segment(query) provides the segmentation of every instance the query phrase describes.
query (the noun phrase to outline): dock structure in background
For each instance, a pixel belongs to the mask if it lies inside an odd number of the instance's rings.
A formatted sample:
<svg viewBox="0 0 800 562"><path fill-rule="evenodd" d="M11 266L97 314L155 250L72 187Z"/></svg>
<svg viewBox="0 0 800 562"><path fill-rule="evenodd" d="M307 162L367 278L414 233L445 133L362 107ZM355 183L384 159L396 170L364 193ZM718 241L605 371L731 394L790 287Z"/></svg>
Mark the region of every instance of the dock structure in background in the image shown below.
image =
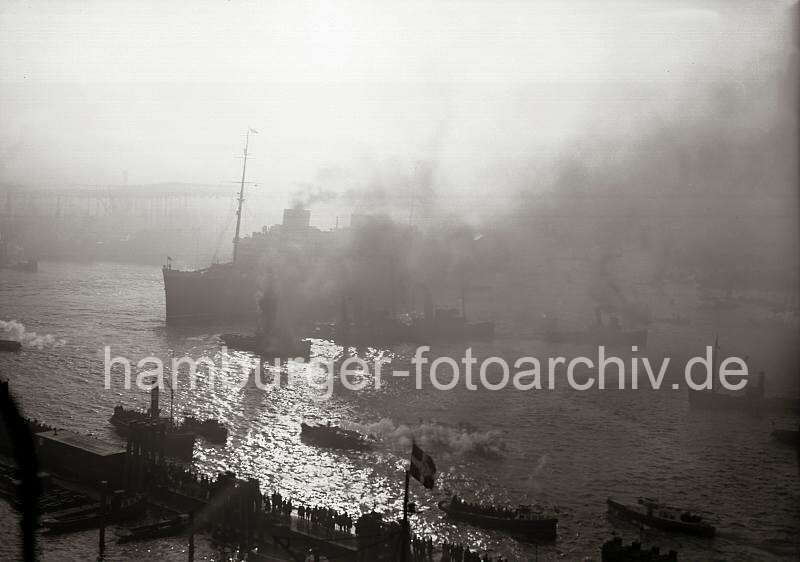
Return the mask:
<svg viewBox="0 0 800 562"><path fill-rule="evenodd" d="M87 436L60 429L54 429L35 434L36 445L42 468L50 472L69 479L93 485L104 480L115 486L123 484L122 476L124 471L126 457L124 448Z"/></svg>

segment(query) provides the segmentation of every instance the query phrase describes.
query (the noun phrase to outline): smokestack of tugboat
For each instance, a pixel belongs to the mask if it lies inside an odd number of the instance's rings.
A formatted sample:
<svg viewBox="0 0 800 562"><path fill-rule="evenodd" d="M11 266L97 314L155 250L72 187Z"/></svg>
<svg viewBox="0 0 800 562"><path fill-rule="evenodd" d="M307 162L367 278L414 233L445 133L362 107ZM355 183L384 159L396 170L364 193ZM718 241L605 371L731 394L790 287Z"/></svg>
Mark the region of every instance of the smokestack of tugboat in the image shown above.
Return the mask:
<svg viewBox="0 0 800 562"><path fill-rule="evenodd" d="M158 418L159 414L159 387L155 386L151 391L150 396L150 417L154 418Z"/></svg>

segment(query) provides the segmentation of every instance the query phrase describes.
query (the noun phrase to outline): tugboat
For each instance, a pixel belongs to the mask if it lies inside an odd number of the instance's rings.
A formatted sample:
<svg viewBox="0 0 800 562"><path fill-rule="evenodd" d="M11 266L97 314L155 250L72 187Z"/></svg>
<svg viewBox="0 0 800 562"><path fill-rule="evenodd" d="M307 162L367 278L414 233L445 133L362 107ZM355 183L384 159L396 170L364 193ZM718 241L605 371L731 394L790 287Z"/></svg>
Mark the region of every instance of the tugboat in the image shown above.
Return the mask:
<svg viewBox="0 0 800 562"><path fill-rule="evenodd" d="M311 342L307 340L300 340L293 343L285 343L281 345L276 345L267 341L267 339L258 334L248 335L236 333L220 334L219 339L227 346L232 349L253 353L262 357L284 357L288 358L293 357L302 357L306 359L310 356Z"/></svg>
<svg viewBox="0 0 800 562"><path fill-rule="evenodd" d="M346 449L361 450L371 448L374 444L374 440L368 436L354 430L345 429L338 426L331 425L329 421L326 425L321 424L301 422L301 439L309 441L318 446L337 449Z"/></svg>
<svg viewBox="0 0 800 562"><path fill-rule="evenodd" d="M21 350L22 345L20 341L12 340L0 339L0 351L13 352L17 352Z"/></svg>
<svg viewBox="0 0 800 562"><path fill-rule="evenodd" d="M214 418L210 418L202 420L190 415L184 417L183 421L179 427L183 430L200 435L209 442L218 443L225 443L228 436L228 429L218 420Z"/></svg>
<svg viewBox="0 0 800 562"><path fill-rule="evenodd" d="M493 321L467 322L465 290L462 286L461 309L435 307L429 291L425 292L424 310L423 315L412 318L411 324L409 328L409 340L415 343L424 343L437 341L492 340L495 335L495 325Z"/></svg>
<svg viewBox="0 0 800 562"><path fill-rule="evenodd" d="M715 534L715 527L703 521L702 517L689 511L663 505L652 499L646 498L639 498L637 505L625 505L608 497L607 502L609 514L620 518L668 531L682 532L700 536L711 537Z"/></svg>
<svg viewBox="0 0 800 562"><path fill-rule="evenodd" d="M450 500L443 500L438 503L439 508L452 518L468 522L482 528L503 530L522 537L540 540L556 540L558 519L554 516L533 510L530 506L523 505L516 508L475 505L465 502L457 496L453 496Z"/></svg>
<svg viewBox="0 0 800 562"><path fill-rule="evenodd" d="M321 337L329 338L344 346L353 345L381 345L407 341L409 337L409 328L408 323L402 321L396 316L384 310L377 311L366 308L361 305L359 300L354 301L360 305L349 307L347 298L342 296L338 322L326 325L317 325L317 331Z"/></svg>
<svg viewBox="0 0 800 562"><path fill-rule="evenodd" d="M196 436L194 432L186 431L174 424L172 417L168 418L159 417L159 389L156 385L151 391L151 405L148 413L137 410L127 409L120 405L115 406L114 411L109 421L114 427L117 433L123 437L130 435L134 427L141 425L163 431L164 439L164 451L166 455L183 460L191 460Z"/></svg>
<svg viewBox="0 0 800 562"><path fill-rule="evenodd" d="M310 356L311 342L295 337L293 327L287 323L281 323L278 319L278 299L275 290L275 283L274 279L265 285L261 297L258 302L259 314L255 334L229 333L220 334L219 339L230 348L255 354L263 358L284 358L301 357L307 360Z"/></svg>

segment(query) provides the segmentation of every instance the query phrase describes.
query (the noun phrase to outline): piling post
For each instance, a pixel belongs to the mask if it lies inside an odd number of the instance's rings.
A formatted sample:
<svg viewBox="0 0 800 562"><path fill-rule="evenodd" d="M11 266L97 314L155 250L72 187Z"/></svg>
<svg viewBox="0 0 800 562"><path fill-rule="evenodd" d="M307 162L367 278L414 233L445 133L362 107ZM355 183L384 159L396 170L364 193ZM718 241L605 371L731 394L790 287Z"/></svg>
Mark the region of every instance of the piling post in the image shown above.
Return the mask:
<svg viewBox="0 0 800 562"><path fill-rule="evenodd" d="M401 562L405 562L407 558L407 549L410 536L408 518L408 505L410 476L410 471L406 469L405 476L405 484L403 506L402 535L401 538L401 554L400 558Z"/></svg>
<svg viewBox="0 0 800 562"><path fill-rule="evenodd" d="M194 544L194 533L195 519L194 512L192 509L189 513L189 532L188 555L188 562L194 562L195 545Z"/></svg>
<svg viewBox="0 0 800 562"><path fill-rule="evenodd" d="M126 449L125 462L123 470L123 482L125 487L130 488L132 483L131 473L132 463L132 442L130 432L127 437L126 444Z"/></svg>
<svg viewBox="0 0 800 562"><path fill-rule="evenodd" d="M98 559L102 560L104 556L105 544L105 531L107 512L107 500L108 482L104 479L100 484L100 517L99 540L99 552Z"/></svg>

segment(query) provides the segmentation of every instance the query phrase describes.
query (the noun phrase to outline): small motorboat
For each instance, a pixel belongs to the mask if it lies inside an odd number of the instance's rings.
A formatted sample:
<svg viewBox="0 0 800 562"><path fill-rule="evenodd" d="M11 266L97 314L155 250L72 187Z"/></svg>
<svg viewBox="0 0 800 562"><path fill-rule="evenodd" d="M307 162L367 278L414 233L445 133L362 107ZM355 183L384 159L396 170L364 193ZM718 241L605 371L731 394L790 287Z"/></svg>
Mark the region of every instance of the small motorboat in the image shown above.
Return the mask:
<svg viewBox="0 0 800 562"><path fill-rule="evenodd" d="M190 519L188 514L181 514L178 517L150 524L118 530L118 543L122 543L174 536L180 534L188 527Z"/></svg>
<svg viewBox="0 0 800 562"><path fill-rule="evenodd" d="M608 510L611 515L637 523L668 531L682 532L701 536L712 537L715 533L715 527L704 521L702 517L690 511L663 505L654 500L647 498L639 498L638 503L633 505L624 504L609 498L607 500Z"/></svg>
<svg viewBox="0 0 800 562"><path fill-rule="evenodd" d="M374 444L374 439L357 431L347 429L327 423L328 424L320 424L303 422L301 425L301 439L309 441L318 446L339 449L366 449L371 448Z"/></svg>

